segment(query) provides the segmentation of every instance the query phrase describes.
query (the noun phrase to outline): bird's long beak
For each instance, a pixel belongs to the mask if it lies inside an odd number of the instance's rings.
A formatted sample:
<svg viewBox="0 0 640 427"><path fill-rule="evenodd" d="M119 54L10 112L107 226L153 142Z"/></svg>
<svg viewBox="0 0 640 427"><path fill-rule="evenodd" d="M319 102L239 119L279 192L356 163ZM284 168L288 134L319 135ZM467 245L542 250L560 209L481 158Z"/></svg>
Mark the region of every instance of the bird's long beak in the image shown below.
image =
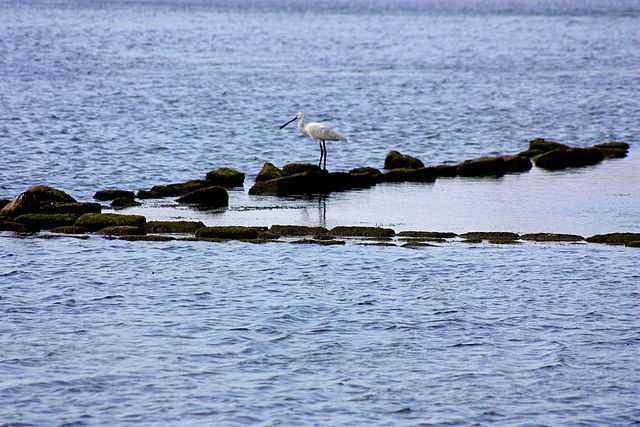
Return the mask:
<svg viewBox="0 0 640 427"><path fill-rule="evenodd" d="M282 129L288 125L296 120L297 120L297 116L295 117L289 121L284 124L280 126L280 129Z"/></svg>

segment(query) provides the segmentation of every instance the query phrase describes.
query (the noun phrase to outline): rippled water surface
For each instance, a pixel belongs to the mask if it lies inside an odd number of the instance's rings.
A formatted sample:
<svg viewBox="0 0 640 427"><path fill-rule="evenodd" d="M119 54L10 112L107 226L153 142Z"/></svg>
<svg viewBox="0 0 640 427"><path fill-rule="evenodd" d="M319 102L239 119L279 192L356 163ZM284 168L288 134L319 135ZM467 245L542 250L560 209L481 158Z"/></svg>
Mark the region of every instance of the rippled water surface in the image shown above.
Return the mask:
<svg viewBox="0 0 640 427"><path fill-rule="evenodd" d="M201 177L211 168L230 165L248 173L246 188L230 191L230 209L214 213L176 207L172 200L151 200L131 211L153 218L201 219L208 224L384 225L399 230L471 231L475 229L588 234L616 231L640 231L640 156L635 152L640 114L640 15L631 2L608 12L606 1L587 2L594 7L537 9L531 5L491 14L474 1L472 11L412 8L385 13L327 1L284 9L266 0L249 9L230 2L189 5L177 2L0 2L0 198L10 198L34 183L49 183L86 200L98 189L114 186L131 189ZM130 242L102 239L18 237L3 231L0 235L0 426L9 425L634 425L640 423L640 346L638 249L581 244L470 245L457 242L415 250L397 247L291 245L286 243ZM365 165L380 167L389 148L416 155L429 164L524 150L529 139L541 135L581 147L612 139L630 142L632 155L588 168L550 173L538 169L497 179L441 179L430 185L390 184L315 199L252 197L246 191L263 162L316 161L317 145L280 125L300 109L312 120L327 120L349 137L349 142L329 144L329 169L342 170Z"/></svg>

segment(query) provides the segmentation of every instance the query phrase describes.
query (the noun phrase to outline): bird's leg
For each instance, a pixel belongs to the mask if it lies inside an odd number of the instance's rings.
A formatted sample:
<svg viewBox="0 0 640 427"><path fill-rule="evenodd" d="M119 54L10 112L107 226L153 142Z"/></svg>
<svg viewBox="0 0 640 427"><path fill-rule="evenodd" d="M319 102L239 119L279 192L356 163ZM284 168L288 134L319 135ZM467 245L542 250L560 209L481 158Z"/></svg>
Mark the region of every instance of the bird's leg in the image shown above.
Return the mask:
<svg viewBox="0 0 640 427"><path fill-rule="evenodd" d="M320 153L321 151L318 167L321 168L323 156L324 154L322 143L319 139Z"/></svg>
<svg viewBox="0 0 640 427"><path fill-rule="evenodd" d="M327 170L326 167L327 156L326 141L323 140L322 142L324 150L324 168L325 172Z"/></svg>

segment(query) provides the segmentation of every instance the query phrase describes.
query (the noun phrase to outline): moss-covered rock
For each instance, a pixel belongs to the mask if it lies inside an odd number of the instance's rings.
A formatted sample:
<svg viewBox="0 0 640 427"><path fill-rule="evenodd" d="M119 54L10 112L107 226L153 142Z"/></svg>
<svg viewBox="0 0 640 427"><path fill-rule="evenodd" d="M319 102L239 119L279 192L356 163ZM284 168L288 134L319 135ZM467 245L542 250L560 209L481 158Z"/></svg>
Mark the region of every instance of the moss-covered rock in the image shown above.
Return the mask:
<svg viewBox="0 0 640 427"><path fill-rule="evenodd" d="M599 144L594 145L594 149L595 148L601 151L605 158L623 158L627 156L629 148L629 144L619 141L610 141L610 142Z"/></svg>
<svg viewBox="0 0 640 427"><path fill-rule="evenodd" d="M187 182L153 186L150 190L139 190L137 196L141 199L175 197L182 196L194 191L211 186L211 182L204 180L191 180Z"/></svg>
<svg viewBox="0 0 640 427"><path fill-rule="evenodd" d="M25 191L34 195L40 203L46 202L65 203L73 203L77 201L64 191L49 186L43 185L37 185L29 188Z"/></svg>
<svg viewBox="0 0 640 427"><path fill-rule="evenodd" d="M482 243L483 239L477 238L466 238L468 239L464 239L460 242L464 243L469 244L477 244Z"/></svg>
<svg viewBox="0 0 640 427"><path fill-rule="evenodd" d="M570 234L548 233L530 233L528 234L524 234L519 238L522 240L542 242L575 242L584 240L584 237L577 235Z"/></svg>
<svg viewBox="0 0 640 427"><path fill-rule="evenodd" d="M128 226L144 228L147 219L143 216L137 215L103 214L99 214L91 213L89 214L85 214L80 216L75 223L76 226L87 228L91 231L96 231L107 227L124 226Z"/></svg>
<svg viewBox="0 0 640 427"><path fill-rule="evenodd" d="M110 226L101 229L97 231L98 234L118 236L133 235L144 235L145 231L143 227L129 226Z"/></svg>
<svg viewBox="0 0 640 427"><path fill-rule="evenodd" d="M401 247L406 248L414 249L430 247L438 247L438 245L430 244L432 243L423 242L411 241L413 242L408 242L401 245Z"/></svg>
<svg viewBox="0 0 640 427"><path fill-rule="evenodd" d="M628 143L620 141L609 141L609 142L593 145L597 148L612 149L628 150L630 149L630 145Z"/></svg>
<svg viewBox="0 0 640 427"><path fill-rule="evenodd" d="M43 213L56 214L70 214L81 215L87 213L100 213L102 206L98 203L89 203L77 202L75 203L52 203L40 206L39 212Z"/></svg>
<svg viewBox="0 0 640 427"><path fill-rule="evenodd" d="M452 232L441 232L419 231L404 231L397 233L398 238L399 237L424 238L440 238L444 239L457 237L457 234Z"/></svg>
<svg viewBox="0 0 640 427"><path fill-rule="evenodd" d="M256 182L253 187L249 190L249 195L293 195L316 194L325 194L331 191L331 181L327 172L317 170L296 174L261 182Z"/></svg>
<svg viewBox="0 0 640 427"><path fill-rule="evenodd" d="M327 240L305 239L300 239L302 240L298 240L290 242L290 243L297 244L312 244L328 246L337 245L344 245L346 241L334 240Z"/></svg>
<svg viewBox="0 0 640 427"><path fill-rule="evenodd" d="M215 227L206 227L198 229L195 233L197 238L209 238L231 240L256 239L261 231L266 231L267 227L256 227L234 226L217 226Z"/></svg>
<svg viewBox="0 0 640 427"><path fill-rule="evenodd" d="M555 150L560 149L569 149L570 147L564 144L559 143L554 141L542 138L537 138L530 141L528 149L532 151L536 151L540 153L544 153Z"/></svg>
<svg viewBox="0 0 640 427"><path fill-rule="evenodd" d="M387 242L358 242L360 243L356 243L356 245L363 246L369 246L388 247L396 247L397 245L393 243Z"/></svg>
<svg viewBox="0 0 640 427"><path fill-rule="evenodd" d="M511 239L490 239L489 238L488 243L492 244L503 245L517 245L523 243L519 241Z"/></svg>
<svg viewBox="0 0 640 427"><path fill-rule="evenodd" d="M394 150L388 153L385 158L384 167L386 169L391 169L404 168L415 169L424 168L424 165L422 161L414 157L406 155Z"/></svg>
<svg viewBox="0 0 640 427"><path fill-rule="evenodd" d="M111 203L111 207L115 209L121 209L138 206L141 206L141 203L137 201L132 198L126 197L120 197L113 199Z"/></svg>
<svg viewBox="0 0 640 427"><path fill-rule="evenodd" d="M334 236L353 237L391 237L395 235L394 230L387 228L376 227L356 226L337 226L330 230L330 234Z"/></svg>
<svg viewBox="0 0 640 427"><path fill-rule="evenodd" d="M381 171L375 168L371 167L357 167L359 168L350 169L349 174L353 176L368 176L374 178L375 178L379 177L382 173Z"/></svg>
<svg viewBox="0 0 640 427"><path fill-rule="evenodd" d="M627 245L624 246L636 248L640 248L640 240L636 240L638 241L631 241L625 244Z"/></svg>
<svg viewBox="0 0 640 427"><path fill-rule="evenodd" d="M220 168L210 171L206 175L206 181L208 181L210 186L219 186L227 188L240 187L244 184L245 174L231 168Z"/></svg>
<svg viewBox="0 0 640 427"><path fill-rule="evenodd" d="M465 177L480 176L501 176L507 173L512 173L528 171L532 168L532 163L527 157L519 156L497 156L493 157L482 157L477 159L467 160L458 165L458 175Z"/></svg>
<svg viewBox="0 0 640 427"><path fill-rule="evenodd" d="M218 186L212 186L193 191L177 199L178 203L193 204L208 208L216 208L227 207L229 204L229 197L225 188Z"/></svg>
<svg viewBox="0 0 640 427"><path fill-rule="evenodd" d="M435 175L437 177L454 177L458 176L458 165L442 164L440 165L428 167Z"/></svg>
<svg viewBox="0 0 640 427"><path fill-rule="evenodd" d="M603 152L596 148L570 148L568 149L561 149L550 151L535 158L535 164L539 167L548 170L557 170L572 167L580 167L594 165L602 161L604 158Z"/></svg>
<svg viewBox="0 0 640 427"><path fill-rule="evenodd" d="M27 230L25 226L25 225L22 224L17 222L4 220L0 220L0 231L5 231L24 232Z"/></svg>
<svg viewBox="0 0 640 427"><path fill-rule="evenodd" d="M89 232L90 231L86 228L72 225L70 226L62 226L53 228L49 230L51 233L66 234L84 234Z"/></svg>
<svg viewBox="0 0 640 427"><path fill-rule="evenodd" d="M517 233L507 232L469 232L459 235L463 238L469 240L478 240L476 239L485 240L515 240L519 239L519 235Z"/></svg>
<svg viewBox="0 0 640 427"><path fill-rule="evenodd" d="M43 208L53 204L77 203L75 199L63 191L44 185L37 185L31 187L24 192L20 194L12 201L6 204L0 211L0 215L11 217L15 217L24 214L33 213L37 213Z"/></svg>
<svg viewBox="0 0 640 427"><path fill-rule="evenodd" d="M119 240L132 241L142 241L159 242L163 242L175 240L175 238L170 236L150 235L122 235Z"/></svg>
<svg viewBox="0 0 640 427"><path fill-rule="evenodd" d="M132 191L116 189L106 189L97 191L94 195L94 199L102 201L106 201L113 200L120 198L134 199L136 194Z"/></svg>
<svg viewBox="0 0 640 427"><path fill-rule="evenodd" d="M283 166L282 170L284 177L310 172L319 172L319 173L323 172L321 168L316 165L303 163L290 163L292 164L287 164Z"/></svg>
<svg viewBox="0 0 640 427"><path fill-rule="evenodd" d="M594 243L598 243L612 245L624 245L630 242L640 240L640 233L610 233L606 234L595 235L590 237L586 239L587 242Z"/></svg>
<svg viewBox="0 0 640 427"><path fill-rule="evenodd" d="M72 214L55 214L33 213L21 215L15 218L15 222L21 223L30 231L46 230L60 226L66 226L73 225L78 217L78 215Z"/></svg>
<svg viewBox="0 0 640 427"><path fill-rule="evenodd" d="M430 183L435 181L437 176L435 172L432 168L423 168L425 167L417 169L407 168L395 168L383 174L379 179L380 182L413 182Z"/></svg>
<svg viewBox="0 0 640 427"><path fill-rule="evenodd" d="M267 162L262 167L256 178L255 182L261 182L282 177L284 172L271 163Z"/></svg>
<svg viewBox="0 0 640 427"><path fill-rule="evenodd" d="M185 234L192 234L199 229L205 227L205 224L199 221L148 221L145 225L145 231L148 233L162 233Z"/></svg>
<svg viewBox="0 0 640 427"><path fill-rule="evenodd" d="M0 210L0 214L9 217L15 217L24 214L37 212L40 208L40 203L35 195L27 191L20 194L12 201L6 205Z"/></svg>
<svg viewBox="0 0 640 427"><path fill-rule="evenodd" d="M407 243L429 242L432 243L445 243L448 241L444 238L430 237L399 237L398 240Z"/></svg>
<svg viewBox="0 0 640 427"><path fill-rule="evenodd" d="M269 230L273 234L281 236L307 236L324 235L328 233L328 230L324 227L301 226L297 225L272 225Z"/></svg>
<svg viewBox="0 0 640 427"><path fill-rule="evenodd" d="M11 201L10 199L9 199L0 199L0 211L7 205L12 202Z"/></svg>

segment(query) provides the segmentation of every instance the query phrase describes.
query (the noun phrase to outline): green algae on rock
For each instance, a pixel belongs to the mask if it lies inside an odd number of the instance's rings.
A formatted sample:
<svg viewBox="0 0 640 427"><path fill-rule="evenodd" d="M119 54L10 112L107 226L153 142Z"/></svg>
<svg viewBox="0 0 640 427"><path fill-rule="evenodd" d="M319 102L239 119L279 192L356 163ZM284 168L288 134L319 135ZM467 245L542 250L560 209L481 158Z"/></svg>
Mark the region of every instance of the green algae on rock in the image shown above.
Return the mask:
<svg viewBox="0 0 640 427"><path fill-rule="evenodd" d="M334 236L353 237L393 237L395 234L394 230L387 228L376 227L360 226L337 226L330 230L330 234Z"/></svg>
<svg viewBox="0 0 640 427"><path fill-rule="evenodd" d="M495 157L483 157L476 159L466 160L458 166L458 175L463 177L482 176L501 176L507 173L525 172L532 168L532 163L527 157L521 156L497 156Z"/></svg>
<svg viewBox="0 0 640 427"><path fill-rule="evenodd" d="M409 168L395 168L385 173L379 177L379 182L415 182L430 183L435 181L437 177L435 170L431 168L426 168L422 167L417 169Z"/></svg>
<svg viewBox="0 0 640 427"><path fill-rule="evenodd" d="M519 238L522 240L534 241L539 242L573 242L580 241L584 240L584 237L577 235L570 234L550 233L530 233L528 234L524 234Z"/></svg>
<svg viewBox="0 0 640 427"><path fill-rule="evenodd" d="M139 190L137 194L138 198L142 199L172 197L178 197L200 189L205 188L211 185L208 181L202 180L191 180L187 182L153 186L150 190Z"/></svg>
<svg viewBox="0 0 640 427"><path fill-rule="evenodd" d="M144 228L135 226L108 226L110 227L105 227L97 231L98 234L118 236L131 235L144 235L145 233Z"/></svg>
<svg viewBox="0 0 640 427"><path fill-rule="evenodd" d="M306 239L300 239L302 240L298 240L290 242L290 243L295 244L312 244L328 246L337 245L345 245L346 243L345 241L335 240L326 240Z"/></svg>
<svg viewBox="0 0 640 427"><path fill-rule="evenodd" d="M24 232L26 231L26 227L22 224L17 222L4 220L0 220L0 231L5 231Z"/></svg>
<svg viewBox="0 0 640 427"><path fill-rule="evenodd" d="M7 205L12 202L11 201L10 199L9 199L0 199L0 211Z"/></svg>
<svg viewBox="0 0 640 427"><path fill-rule="evenodd" d="M176 239L172 236L154 235L122 235L118 240L133 241L140 241L161 242L172 241Z"/></svg>
<svg viewBox="0 0 640 427"><path fill-rule="evenodd" d="M282 177L284 172L271 163L267 162L262 167L255 180L257 182L261 182Z"/></svg>
<svg viewBox="0 0 640 427"><path fill-rule="evenodd" d="M105 190L100 190L95 193L93 197L97 200L104 201L114 200L120 198L127 198L131 199L135 198L135 193L132 191L116 189L103 189Z"/></svg>
<svg viewBox="0 0 640 427"><path fill-rule="evenodd" d="M148 233L163 233L186 234L194 234L196 230L205 227L205 224L199 221L148 221L145 225L145 231Z"/></svg>
<svg viewBox="0 0 640 427"><path fill-rule="evenodd" d="M119 226L130 226L143 228L146 222L146 218L144 216L136 215L104 214L88 213L90 214L84 214L79 217L75 223L76 226L87 228L91 231L96 231L106 227Z"/></svg>
<svg viewBox="0 0 640 427"><path fill-rule="evenodd" d="M634 240L636 241L631 241L626 243L625 246L635 248L640 248L640 240Z"/></svg>
<svg viewBox="0 0 640 427"><path fill-rule="evenodd" d="M620 141L610 141L608 142L594 145L594 149L595 148L601 151L606 158L623 158L627 156L628 151L630 147L627 143Z"/></svg>
<svg viewBox="0 0 640 427"><path fill-rule="evenodd" d="M227 207L229 204L229 198L227 190L220 186L212 186L210 187L202 188L189 193L177 199L177 203L194 204L208 208L216 208Z"/></svg>
<svg viewBox="0 0 640 427"><path fill-rule="evenodd" d="M594 165L600 162L604 159L604 155L601 150L592 147L590 148L577 148L561 149L550 151L535 158L535 163L537 167L549 170L558 170L573 167L581 167Z"/></svg>
<svg viewBox="0 0 640 427"><path fill-rule="evenodd" d="M87 213L101 213L102 206L98 203L94 203L76 202L74 203L54 203L42 206L40 206L38 212L44 213L55 214L72 214L81 215Z"/></svg>
<svg viewBox="0 0 640 427"><path fill-rule="evenodd" d="M33 231L46 230L60 226L64 226L73 225L78 217L78 215L72 214L56 214L34 213L30 213L21 215L15 218L15 222L23 224L27 230Z"/></svg>
<svg viewBox="0 0 640 427"><path fill-rule="evenodd" d="M209 183L209 186L219 186L227 188L240 187L244 185L245 174L238 171L232 168L218 168L214 170L210 171L206 174L206 179Z"/></svg>
<svg viewBox="0 0 640 427"><path fill-rule="evenodd" d="M625 245L631 242L640 240L640 233L618 232L620 233L612 233L595 235L590 237L586 239L587 242L592 243L598 243L612 245Z"/></svg>
<svg viewBox="0 0 640 427"><path fill-rule="evenodd" d="M469 232L467 233L460 234L460 237L470 240L515 240L519 239L519 235L517 233L507 232Z"/></svg>
<svg viewBox="0 0 640 427"><path fill-rule="evenodd" d="M84 234L90 232L88 231L91 231L86 228L73 225L69 226L61 226L50 229L49 232L53 233L64 234Z"/></svg>
<svg viewBox="0 0 640 427"><path fill-rule="evenodd" d="M67 193L63 191L49 186L43 185L35 185L26 190L26 192L35 195L39 202L71 203L78 202Z"/></svg>
<svg viewBox="0 0 640 427"><path fill-rule="evenodd" d="M422 242L408 242L403 244L402 243L401 247L406 248L414 248L414 249L418 248L435 247L439 247L438 245L430 244L432 243Z"/></svg>
<svg viewBox="0 0 640 427"><path fill-rule="evenodd" d="M384 165L384 169L395 169L402 168L415 169L424 168L423 162L415 157L409 156L411 155L406 155L394 150L393 150L386 154Z"/></svg>
<svg viewBox="0 0 640 427"><path fill-rule="evenodd" d="M214 227L204 227L197 230L195 234L196 238L209 238L229 240L254 239L258 238L259 233L267 230L267 227L228 226L216 226Z"/></svg>
<svg viewBox="0 0 640 427"><path fill-rule="evenodd" d="M397 233L397 237L402 237L425 238L442 238L444 239L457 237L457 234L452 232L441 232L419 231L414 231L408 230L410 231L404 231Z"/></svg>
<svg viewBox="0 0 640 427"><path fill-rule="evenodd" d="M126 197L120 197L113 199L111 203L111 207L115 209L122 209L130 207L141 206L141 203L137 201L132 198Z"/></svg>
<svg viewBox="0 0 640 427"><path fill-rule="evenodd" d="M273 234L281 236L308 236L323 235L328 233L328 230L324 227L305 226L293 225L272 225L269 230Z"/></svg>
<svg viewBox="0 0 640 427"><path fill-rule="evenodd" d="M284 177L286 177L303 173L312 172L324 172L321 168L316 165L305 163L291 163L283 166L282 171Z"/></svg>

